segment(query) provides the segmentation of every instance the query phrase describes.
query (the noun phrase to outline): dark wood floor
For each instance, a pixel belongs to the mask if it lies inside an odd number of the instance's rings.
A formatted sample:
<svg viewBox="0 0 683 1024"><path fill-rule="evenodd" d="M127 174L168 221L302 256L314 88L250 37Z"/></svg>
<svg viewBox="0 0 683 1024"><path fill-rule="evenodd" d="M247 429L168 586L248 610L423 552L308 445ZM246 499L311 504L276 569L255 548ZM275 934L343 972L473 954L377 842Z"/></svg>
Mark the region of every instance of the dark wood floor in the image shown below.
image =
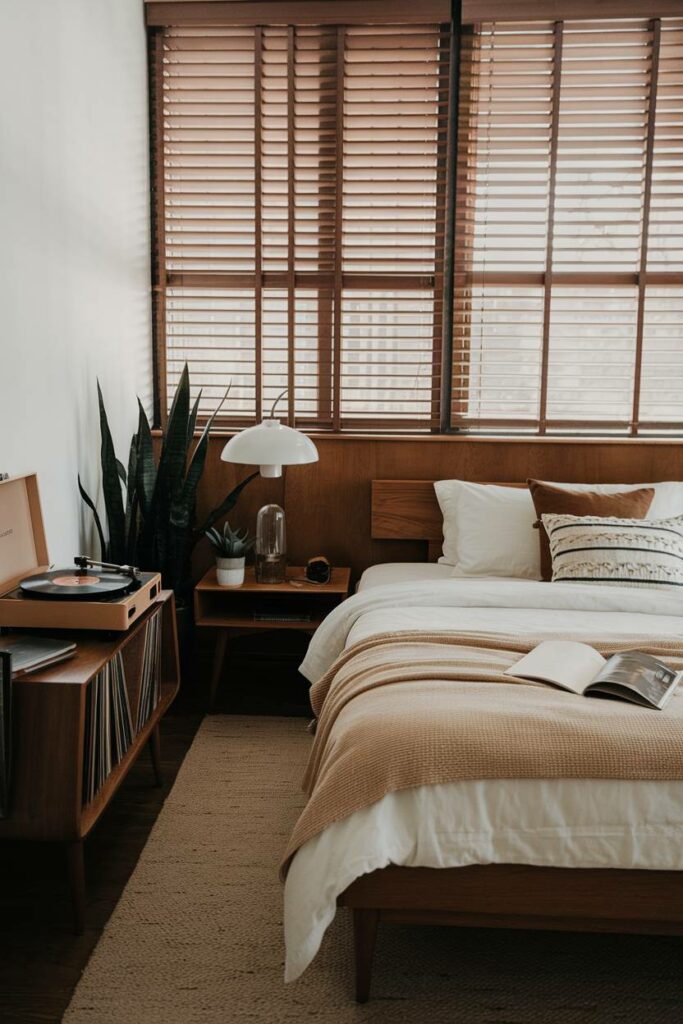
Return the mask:
<svg viewBox="0 0 683 1024"><path fill-rule="evenodd" d="M168 715L162 723L163 788L155 787L147 751L142 754L88 840L85 848L88 895L86 930L82 936L74 936L62 848L51 844L0 843L0 1021L4 1024L58 1024L78 980L131 873L202 718L197 712Z"/></svg>
<svg viewBox="0 0 683 1024"><path fill-rule="evenodd" d="M52 844L0 843L0 1024L58 1024L70 1000L71 994L131 874L202 719L203 687L183 687L173 709L161 723L164 785L156 788L147 750L139 758L85 845L88 899L85 934L73 935L71 907L66 886L66 867L62 848ZM217 695L216 712L247 714L308 715L308 686L297 670L308 638L282 631L243 638L232 645L224 669L223 681ZM215 643L211 631L200 631L188 655L185 676L194 680L207 680Z"/></svg>

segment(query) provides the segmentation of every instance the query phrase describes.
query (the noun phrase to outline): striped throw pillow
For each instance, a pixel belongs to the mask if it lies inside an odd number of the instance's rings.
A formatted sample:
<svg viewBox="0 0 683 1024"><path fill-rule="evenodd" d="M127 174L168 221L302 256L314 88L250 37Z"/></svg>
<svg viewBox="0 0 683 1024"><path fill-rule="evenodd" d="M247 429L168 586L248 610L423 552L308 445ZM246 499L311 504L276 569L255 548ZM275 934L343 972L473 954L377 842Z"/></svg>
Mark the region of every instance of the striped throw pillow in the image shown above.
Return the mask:
<svg viewBox="0 0 683 1024"><path fill-rule="evenodd" d="M552 559L552 581L585 582L655 588L663 586L683 586L683 515L660 520L626 519L544 514L541 521L548 535Z"/></svg>

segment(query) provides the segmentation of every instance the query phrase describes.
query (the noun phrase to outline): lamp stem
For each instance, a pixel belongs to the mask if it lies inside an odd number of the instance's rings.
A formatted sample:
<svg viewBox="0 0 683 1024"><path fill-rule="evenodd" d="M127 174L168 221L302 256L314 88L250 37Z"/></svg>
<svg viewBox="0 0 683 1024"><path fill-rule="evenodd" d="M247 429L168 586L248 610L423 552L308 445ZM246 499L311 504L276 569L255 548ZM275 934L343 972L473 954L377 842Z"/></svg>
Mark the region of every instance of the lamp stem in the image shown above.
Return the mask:
<svg viewBox="0 0 683 1024"><path fill-rule="evenodd" d="M288 392L288 388L285 388L277 397L274 402L271 409L269 418L273 420L276 407L281 400Z"/></svg>

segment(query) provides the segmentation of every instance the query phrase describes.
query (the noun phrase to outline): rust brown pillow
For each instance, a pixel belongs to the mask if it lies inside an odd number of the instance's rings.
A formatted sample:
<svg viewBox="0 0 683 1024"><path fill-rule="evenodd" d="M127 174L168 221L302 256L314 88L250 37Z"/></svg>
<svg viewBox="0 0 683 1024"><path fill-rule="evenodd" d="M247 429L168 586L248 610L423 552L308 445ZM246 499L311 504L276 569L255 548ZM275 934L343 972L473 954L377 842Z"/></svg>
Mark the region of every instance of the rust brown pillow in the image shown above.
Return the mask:
<svg viewBox="0 0 683 1024"><path fill-rule="evenodd" d="M551 486L541 481L528 479L527 483L530 491L538 519L536 525L539 530L541 576L543 580L548 581L552 579L552 561L548 537L541 523L541 515L546 514L555 514L636 519L645 518L655 493L654 488L646 488L609 494L601 494L587 491L583 492L573 491Z"/></svg>

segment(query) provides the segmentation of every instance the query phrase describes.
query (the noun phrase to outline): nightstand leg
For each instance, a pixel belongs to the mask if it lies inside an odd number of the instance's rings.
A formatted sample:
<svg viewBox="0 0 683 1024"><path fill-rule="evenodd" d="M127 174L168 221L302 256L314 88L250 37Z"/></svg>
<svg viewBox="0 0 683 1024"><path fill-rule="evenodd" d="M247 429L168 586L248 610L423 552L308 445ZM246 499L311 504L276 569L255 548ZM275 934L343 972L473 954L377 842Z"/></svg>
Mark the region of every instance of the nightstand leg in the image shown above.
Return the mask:
<svg viewBox="0 0 683 1024"><path fill-rule="evenodd" d="M155 778L156 785L160 787L163 785L163 777L161 759L161 751L160 728L158 723L153 729L150 735L148 742L151 760Z"/></svg>
<svg viewBox="0 0 683 1024"><path fill-rule="evenodd" d="M217 691L220 681L226 652L228 637L228 633L227 629L220 629L217 634L210 686L208 708L209 712L213 710Z"/></svg>
<svg viewBox="0 0 683 1024"><path fill-rule="evenodd" d="M74 914L74 932L79 935L84 932L86 895L85 890L84 845L82 841L71 842L66 844L68 871L70 889Z"/></svg>

